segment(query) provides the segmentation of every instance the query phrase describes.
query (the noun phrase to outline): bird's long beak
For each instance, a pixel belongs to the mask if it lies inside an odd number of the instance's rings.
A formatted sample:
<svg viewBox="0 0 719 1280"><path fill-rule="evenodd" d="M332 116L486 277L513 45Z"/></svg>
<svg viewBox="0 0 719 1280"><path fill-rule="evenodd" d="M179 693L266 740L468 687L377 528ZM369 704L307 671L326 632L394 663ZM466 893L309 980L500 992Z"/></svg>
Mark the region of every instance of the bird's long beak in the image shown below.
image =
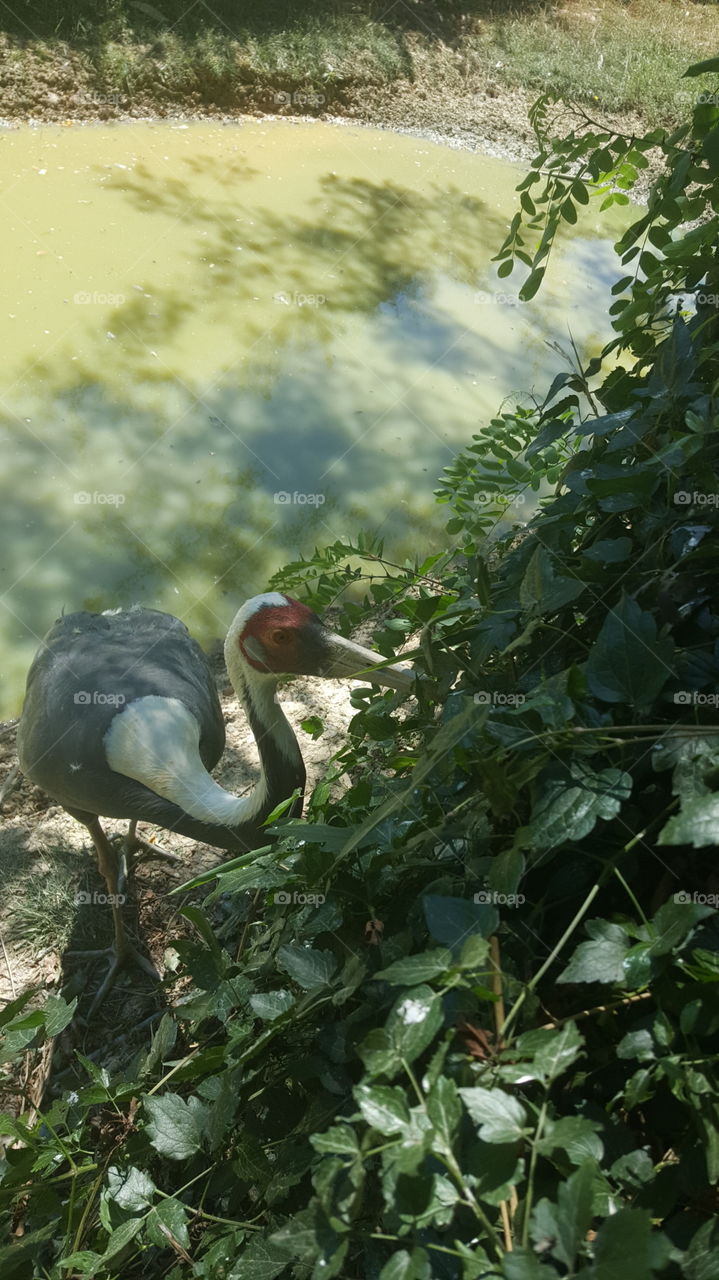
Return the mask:
<svg viewBox="0 0 719 1280"><path fill-rule="evenodd" d="M378 666L378 662L388 662L376 652L363 647L335 633L330 633L328 637L330 653L329 663L324 666L322 674L328 677L356 677L406 693L412 689L415 677L410 667L394 665Z"/></svg>

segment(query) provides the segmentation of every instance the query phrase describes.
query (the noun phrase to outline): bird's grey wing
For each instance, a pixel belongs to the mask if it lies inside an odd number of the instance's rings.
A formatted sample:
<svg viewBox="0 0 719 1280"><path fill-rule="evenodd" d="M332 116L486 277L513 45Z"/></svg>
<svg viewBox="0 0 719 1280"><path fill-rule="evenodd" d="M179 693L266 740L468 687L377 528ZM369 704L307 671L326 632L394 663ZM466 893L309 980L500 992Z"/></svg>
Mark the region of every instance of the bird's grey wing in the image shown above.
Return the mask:
<svg viewBox="0 0 719 1280"><path fill-rule="evenodd" d="M122 787L105 759L104 740L113 718L130 702L153 693L180 699L201 724L199 751L206 768L212 769L224 750L224 722L213 674L204 654L180 620L158 611L133 609L111 614L74 613L61 618L48 633L30 669L18 737L18 750L22 771L57 800L68 807L114 816L131 816L122 806Z"/></svg>

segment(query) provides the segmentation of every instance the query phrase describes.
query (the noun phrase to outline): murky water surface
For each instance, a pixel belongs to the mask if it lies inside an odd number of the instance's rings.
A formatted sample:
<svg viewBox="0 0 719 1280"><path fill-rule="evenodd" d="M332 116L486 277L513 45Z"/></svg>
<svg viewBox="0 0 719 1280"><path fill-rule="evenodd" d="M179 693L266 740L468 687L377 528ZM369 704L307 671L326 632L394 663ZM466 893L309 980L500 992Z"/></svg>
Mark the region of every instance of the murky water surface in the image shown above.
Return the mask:
<svg viewBox="0 0 719 1280"><path fill-rule="evenodd" d="M558 364L548 340L594 349L606 339L616 223L590 210L578 233L568 235L538 299L516 306L517 280L497 281L490 261L505 235L521 170L503 162L391 133L333 126L254 121L230 126L168 124L10 131L0 134L0 322L1 566L0 595L0 715L18 711L27 666L38 640L61 609L104 608L136 601L180 614L201 640L221 635L241 598L264 589L270 572L302 551L365 527L383 532L394 558L443 547L444 510L433 507L432 492L439 473L508 395L541 389Z"/></svg>

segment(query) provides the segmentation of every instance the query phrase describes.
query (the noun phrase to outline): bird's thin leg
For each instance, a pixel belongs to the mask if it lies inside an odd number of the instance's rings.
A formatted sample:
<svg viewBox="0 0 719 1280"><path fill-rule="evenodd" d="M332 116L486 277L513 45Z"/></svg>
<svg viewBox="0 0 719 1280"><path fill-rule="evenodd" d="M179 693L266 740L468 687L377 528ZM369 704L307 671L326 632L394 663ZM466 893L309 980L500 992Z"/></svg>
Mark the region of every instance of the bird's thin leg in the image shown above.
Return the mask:
<svg viewBox="0 0 719 1280"><path fill-rule="evenodd" d="M122 904L124 897L121 887L121 878L124 886L125 872L124 859L118 858L98 819L95 817L86 821L96 850L99 869L105 881L113 913L114 943L112 947L95 951L67 952L68 955L79 954L87 958L110 957L110 968L93 1001L88 1013L88 1018L94 1014L115 982L118 974L128 960L132 960L156 981L161 981L161 977L151 963L128 941L122 915Z"/></svg>
<svg viewBox="0 0 719 1280"><path fill-rule="evenodd" d="M137 835L137 820L132 820L129 824L127 835L122 839L121 846L125 853L133 858L134 864L155 859L178 863L182 861L180 856L160 846Z"/></svg>

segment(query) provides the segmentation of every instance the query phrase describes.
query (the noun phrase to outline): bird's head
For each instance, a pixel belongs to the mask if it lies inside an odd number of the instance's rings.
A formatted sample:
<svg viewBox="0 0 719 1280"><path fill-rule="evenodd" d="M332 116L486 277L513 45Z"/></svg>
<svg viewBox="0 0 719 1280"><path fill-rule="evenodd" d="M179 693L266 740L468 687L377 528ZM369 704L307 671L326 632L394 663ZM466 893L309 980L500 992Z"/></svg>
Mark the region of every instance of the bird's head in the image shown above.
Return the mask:
<svg viewBox="0 0 719 1280"><path fill-rule="evenodd" d="M408 668L394 665L377 669L377 663L385 661L380 654L356 644L330 631L313 611L294 598L278 593L266 593L249 600L238 612L229 629L225 646L227 667L231 674L238 657L258 675L273 676L296 674L326 677L351 677L360 674L363 679L403 691L409 691L413 684L413 672Z"/></svg>

